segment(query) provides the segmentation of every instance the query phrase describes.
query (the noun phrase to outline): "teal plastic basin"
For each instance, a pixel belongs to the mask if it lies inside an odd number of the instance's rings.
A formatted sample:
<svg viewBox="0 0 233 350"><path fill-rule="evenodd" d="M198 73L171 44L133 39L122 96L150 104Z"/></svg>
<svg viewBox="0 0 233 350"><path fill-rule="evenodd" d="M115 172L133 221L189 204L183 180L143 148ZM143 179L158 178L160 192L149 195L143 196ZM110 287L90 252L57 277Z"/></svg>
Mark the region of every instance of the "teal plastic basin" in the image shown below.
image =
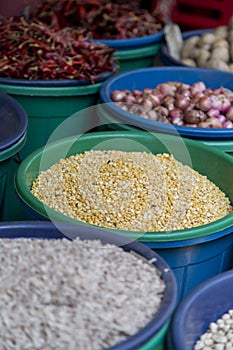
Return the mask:
<svg viewBox="0 0 233 350"><path fill-rule="evenodd" d="M159 43L155 43L142 47L134 48L121 50L117 50L114 54L114 58L118 61L119 67L119 72L123 72L128 71L134 69L144 68L151 67L154 65L155 59L159 53L160 51L161 46L161 42L157 42Z"/></svg>

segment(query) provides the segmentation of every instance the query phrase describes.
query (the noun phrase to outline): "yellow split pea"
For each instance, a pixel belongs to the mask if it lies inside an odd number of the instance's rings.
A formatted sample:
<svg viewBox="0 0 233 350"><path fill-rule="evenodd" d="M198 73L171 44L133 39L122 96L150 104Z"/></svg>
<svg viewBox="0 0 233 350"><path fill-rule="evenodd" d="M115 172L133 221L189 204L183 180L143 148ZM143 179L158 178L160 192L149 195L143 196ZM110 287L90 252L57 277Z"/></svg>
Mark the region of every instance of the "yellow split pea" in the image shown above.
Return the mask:
<svg viewBox="0 0 233 350"><path fill-rule="evenodd" d="M227 215L233 211L230 201L218 187L205 176L178 161L171 155L165 153L155 155L146 152L96 151L92 150L61 160L39 175L32 185L31 191L33 195L45 204L67 216L94 225L122 230L139 231L165 231L185 229L203 225L217 220Z"/></svg>

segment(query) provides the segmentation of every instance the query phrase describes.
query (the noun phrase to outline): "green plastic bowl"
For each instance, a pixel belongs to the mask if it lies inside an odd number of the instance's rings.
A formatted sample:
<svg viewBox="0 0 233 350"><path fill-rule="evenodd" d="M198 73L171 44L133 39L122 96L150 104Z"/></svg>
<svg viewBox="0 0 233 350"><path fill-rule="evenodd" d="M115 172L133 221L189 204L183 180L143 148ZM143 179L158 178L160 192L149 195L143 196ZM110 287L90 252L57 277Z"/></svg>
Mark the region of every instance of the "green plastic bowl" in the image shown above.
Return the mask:
<svg viewBox="0 0 233 350"><path fill-rule="evenodd" d="M97 104L98 100L99 90L102 82L87 85L73 86L47 87L27 86L8 84L0 84L0 90L10 95L18 101L27 113L28 117L27 141L20 153L21 158L24 158L35 150L45 145L50 136L53 132L66 118L83 109ZM93 121L91 118L81 118L77 125L76 130L73 130L74 134L91 130Z"/></svg>
<svg viewBox="0 0 233 350"><path fill-rule="evenodd" d="M69 137L49 144L44 148L40 148L27 157L20 165L17 172L15 185L18 195L26 206L45 219L51 219L55 221L63 221L73 223L78 222L84 225L89 225L68 217L49 208L32 195L30 190L32 183L37 177L41 171L45 170L62 158L91 149L114 149L128 151L147 151L155 154L160 153L172 153L177 160L192 167L200 173L205 175L223 190L233 204L233 158L223 152L214 149L197 141L183 138L172 135L160 134L138 131L133 132L108 131L104 132L89 133L76 137ZM184 230L165 232L135 232L112 230L119 233L123 233L135 239L140 237L140 241L147 242L152 240L161 241L172 241L195 238L204 236L233 227L233 213L223 218L209 224Z"/></svg>

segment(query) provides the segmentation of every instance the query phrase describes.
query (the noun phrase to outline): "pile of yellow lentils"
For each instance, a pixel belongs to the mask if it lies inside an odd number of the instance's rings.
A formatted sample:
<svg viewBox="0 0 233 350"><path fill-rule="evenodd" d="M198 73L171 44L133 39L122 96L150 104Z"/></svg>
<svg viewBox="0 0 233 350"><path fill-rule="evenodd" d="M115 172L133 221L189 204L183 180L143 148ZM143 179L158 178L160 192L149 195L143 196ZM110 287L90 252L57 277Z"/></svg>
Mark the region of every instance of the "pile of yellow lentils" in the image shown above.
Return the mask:
<svg viewBox="0 0 233 350"><path fill-rule="evenodd" d="M185 229L204 225L217 220L231 213L233 208L228 198L218 187L205 176L176 160L172 155L165 153L156 155L144 152L102 151L91 150L81 154L77 154L61 160L39 175L32 184L31 191L34 196L48 206L65 215L83 222L103 227L131 231L168 231Z"/></svg>

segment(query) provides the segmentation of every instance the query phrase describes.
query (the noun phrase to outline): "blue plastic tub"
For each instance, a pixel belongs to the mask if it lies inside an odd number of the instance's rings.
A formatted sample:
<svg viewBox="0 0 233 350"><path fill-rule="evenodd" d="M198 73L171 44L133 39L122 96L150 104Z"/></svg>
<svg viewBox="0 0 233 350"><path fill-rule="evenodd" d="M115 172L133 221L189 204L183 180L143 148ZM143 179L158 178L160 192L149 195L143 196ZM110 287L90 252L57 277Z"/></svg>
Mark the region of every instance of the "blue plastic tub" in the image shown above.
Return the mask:
<svg viewBox="0 0 233 350"><path fill-rule="evenodd" d="M54 223L42 221L36 222L23 221L19 222L10 222L0 223L0 238L8 238L13 239L22 237L30 239L61 239L66 238L72 240L78 237L82 240L94 240L99 239L104 244L113 244L120 247L128 252L132 251L141 257L147 260L156 259L153 263L161 272L161 275L165 282L166 286L163 300L160 308L152 320L136 334L128 339L108 349L109 350L147 350L152 349L149 345L159 343L153 349L158 350L164 350L163 346L165 338L167 327L177 302L177 287L174 275L167 263L157 254L139 242L135 242L125 237L103 230L90 227L84 227L80 225L72 225L64 223Z"/></svg>
<svg viewBox="0 0 233 350"><path fill-rule="evenodd" d="M230 80L229 73L205 69L191 69L187 67L150 67L152 68L138 69L127 72L116 74L104 82L100 89L100 98L104 105L99 107L99 115L103 124L108 123L115 123L116 128L119 126L124 128L125 124L145 130L153 132L161 132L171 134L178 134L185 137L202 140L233 140L233 129L219 129L221 128L211 129L195 128L180 126L175 126L146 119L125 111L112 102L111 95L114 90L120 90L127 89L132 90L137 89L142 90L147 87L150 88L155 88L158 84L170 81L177 81L189 84L193 84L199 81L203 81L207 87L214 88L218 88L222 86L233 91L233 79ZM103 114L101 108L103 108Z"/></svg>
<svg viewBox="0 0 233 350"><path fill-rule="evenodd" d="M192 289L205 280L231 268L233 261L233 239L232 228L228 228L225 232L220 232L202 237L172 242L142 242L147 246L157 252L161 256L162 256L172 269L176 277L178 285L178 296L179 300L185 297Z"/></svg>
<svg viewBox="0 0 233 350"><path fill-rule="evenodd" d="M224 313L228 312L228 310L233 308L232 285L233 287L233 270L231 270L214 277L201 284L188 294L178 306L172 320L167 337L169 350L194 350L194 345L201 335L207 331L210 323L218 320Z"/></svg>
<svg viewBox="0 0 233 350"><path fill-rule="evenodd" d="M0 93L0 201L1 205L0 212L0 221L19 219L23 216L23 212L15 194L14 187L14 174L19 166L15 160L18 153L24 145L26 141L26 136L28 121L27 114L18 102L13 98L4 93Z"/></svg>
<svg viewBox="0 0 233 350"><path fill-rule="evenodd" d="M100 125L104 125L107 129L118 130L132 130L136 128L152 132L157 132L178 135L185 137L202 141L222 151L232 153L233 151L233 129L220 129L222 128L210 129L196 128L180 126L176 126L143 118L123 110L112 102L111 95L114 90L121 90L126 89L133 90L135 89L142 90L147 87L151 88L155 88L158 84L170 81L177 81L189 84L191 85L198 81L203 81L207 87L216 88L223 86L233 91L233 80L228 73L215 70L211 70L198 68L194 69L187 67L173 67L153 67L142 69L137 69L126 72L116 74L105 81L100 90L100 103L98 107L98 112Z"/></svg>

